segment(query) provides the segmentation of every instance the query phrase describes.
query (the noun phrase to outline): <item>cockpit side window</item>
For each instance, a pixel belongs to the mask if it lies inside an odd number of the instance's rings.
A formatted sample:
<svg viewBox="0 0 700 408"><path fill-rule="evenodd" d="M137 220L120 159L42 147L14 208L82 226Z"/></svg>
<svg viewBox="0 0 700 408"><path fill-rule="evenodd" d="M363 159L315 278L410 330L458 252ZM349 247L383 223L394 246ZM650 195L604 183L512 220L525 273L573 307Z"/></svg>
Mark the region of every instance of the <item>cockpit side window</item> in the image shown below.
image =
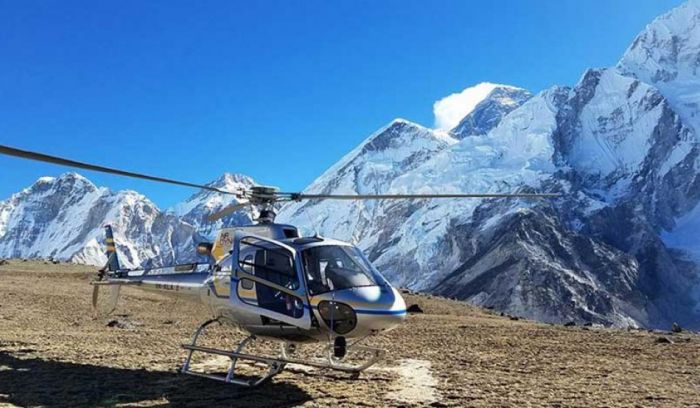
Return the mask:
<svg viewBox="0 0 700 408"><path fill-rule="evenodd" d="M246 273L254 274L254 259L253 254L249 254L244 257L244 259L242 263L242 267L243 271L248 272Z"/></svg>
<svg viewBox="0 0 700 408"><path fill-rule="evenodd" d="M334 290L345 289L354 287L371 286L378 285L370 266L355 247L334 245L325 245L310 248L301 252L308 283L309 294L314 295Z"/></svg>
<svg viewBox="0 0 700 408"><path fill-rule="evenodd" d="M297 272L294 253L274 243L251 236L240 239L238 255L238 267L241 272L255 275L260 281L254 281L239 274L242 289L255 289L255 306L268 310L296 318L300 318L304 313L304 305L302 299L288 291L297 291L300 287L300 277ZM279 285L287 290L279 290Z"/></svg>
<svg viewBox="0 0 700 408"><path fill-rule="evenodd" d="M253 254L249 254L244 257L242 264L242 268L244 272L254 275L255 273L254 266L254 258ZM243 289L250 290L254 288L254 282L248 279L242 279L241 282Z"/></svg>
<svg viewBox="0 0 700 408"><path fill-rule="evenodd" d="M299 279L296 271L294 267L294 260L292 254L263 241L258 241L251 237L248 237L241 240L241 246L238 263L241 269L245 272L253 274L263 279L283 286L292 290L299 289Z"/></svg>

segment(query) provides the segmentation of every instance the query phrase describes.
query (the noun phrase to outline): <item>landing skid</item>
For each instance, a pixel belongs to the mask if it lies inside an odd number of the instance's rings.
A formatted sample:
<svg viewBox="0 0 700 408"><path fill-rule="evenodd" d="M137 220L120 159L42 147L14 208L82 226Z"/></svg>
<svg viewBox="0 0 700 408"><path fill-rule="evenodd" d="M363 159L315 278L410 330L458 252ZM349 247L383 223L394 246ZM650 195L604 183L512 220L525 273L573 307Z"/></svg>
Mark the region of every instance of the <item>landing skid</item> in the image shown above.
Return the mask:
<svg viewBox="0 0 700 408"><path fill-rule="evenodd" d="M287 364L297 364L317 368L334 370L358 375L363 371L378 362L385 354L385 350L360 345L356 342L348 345L348 350L358 351L370 355L363 363L355 364L345 363L333 356L333 346L326 346L324 358L302 359L291 357L295 350L295 345L290 343L282 343L279 355L275 357L262 356L243 353L244 348L255 340L256 336L252 335L248 336L237 345L235 351L231 351L199 346L197 342L208 326L215 322L220 322L216 318L201 324L194 335L191 343L181 346L189 352L181 370L181 373L248 387L255 387L265 382L281 372ZM192 358L195 352L229 357L231 361L229 368L225 376L192 371L190 367ZM268 371L258 378L250 379L241 378L235 373L238 361L247 361L265 365Z"/></svg>

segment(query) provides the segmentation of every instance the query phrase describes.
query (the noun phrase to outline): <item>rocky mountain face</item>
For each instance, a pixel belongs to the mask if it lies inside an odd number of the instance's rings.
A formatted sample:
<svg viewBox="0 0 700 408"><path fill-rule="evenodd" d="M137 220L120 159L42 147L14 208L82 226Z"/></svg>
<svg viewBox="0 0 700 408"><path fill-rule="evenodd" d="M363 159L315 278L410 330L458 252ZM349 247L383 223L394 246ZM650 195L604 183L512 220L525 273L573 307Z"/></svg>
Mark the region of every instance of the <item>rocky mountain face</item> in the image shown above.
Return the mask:
<svg viewBox="0 0 700 408"><path fill-rule="evenodd" d="M435 200L375 203L358 224L359 212L333 211L334 205L322 202L290 205L281 212L285 221L315 220L320 233L354 239L394 283L416 289L451 296L519 315L550 322L589 321L620 326L633 325L667 327L673 321L700 328L700 274L696 266L700 247L692 233L700 226L697 130L696 125L700 39L700 2L692 1L658 18L637 37L615 68L587 70L575 87L554 87L531 97L525 90L514 95L492 94L476 106L450 134L457 140L428 155L417 156L410 168L389 174L374 189L383 192L491 192L546 191L562 193L560 199L535 201L509 200ZM367 162L348 162L342 171L332 167L310 186L309 190L342 193L359 192L363 187L352 175L360 173Z"/></svg>
<svg viewBox="0 0 700 408"><path fill-rule="evenodd" d="M101 266L107 261L104 252L104 225L111 224L113 228L121 263L126 267L149 265L154 266L194 260L196 243L207 238L207 233L220 224L229 225L248 224L250 220L247 215L235 213L214 224L203 221L205 212L210 209L217 210L235 201L235 198L202 192L191 197L171 210L162 211L146 197L133 191L113 192L106 188L97 187L85 178L75 173L66 173L57 178L43 177L31 186L0 203L0 257L33 258L51 258ZM239 175L226 174L209 185L233 191L238 187L253 184L252 179Z"/></svg>

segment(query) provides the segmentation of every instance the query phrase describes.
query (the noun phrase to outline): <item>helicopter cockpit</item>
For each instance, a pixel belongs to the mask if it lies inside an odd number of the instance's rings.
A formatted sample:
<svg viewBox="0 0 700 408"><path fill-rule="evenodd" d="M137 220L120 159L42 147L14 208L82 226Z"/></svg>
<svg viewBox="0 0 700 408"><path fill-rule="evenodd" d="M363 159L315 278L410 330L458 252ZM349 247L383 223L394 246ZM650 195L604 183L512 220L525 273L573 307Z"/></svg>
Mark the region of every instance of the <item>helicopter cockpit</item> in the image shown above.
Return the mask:
<svg viewBox="0 0 700 408"><path fill-rule="evenodd" d="M359 249L353 246L330 244L310 247L301 251L302 264L306 274L308 293L312 296L331 291L358 287L375 286L379 284L370 264L364 257Z"/></svg>
<svg viewBox="0 0 700 408"><path fill-rule="evenodd" d="M366 258L358 248L348 243L319 237L299 237L276 240L240 230L234 233L233 248L230 255L220 260L217 267L221 274L229 274L231 282L229 295L231 303L249 312L263 317L262 325L288 324L307 329L320 324L339 334L352 336L371 334L394 326L402 321L405 314L405 306L402 299ZM362 325L362 334L357 329L361 320L371 323Z"/></svg>

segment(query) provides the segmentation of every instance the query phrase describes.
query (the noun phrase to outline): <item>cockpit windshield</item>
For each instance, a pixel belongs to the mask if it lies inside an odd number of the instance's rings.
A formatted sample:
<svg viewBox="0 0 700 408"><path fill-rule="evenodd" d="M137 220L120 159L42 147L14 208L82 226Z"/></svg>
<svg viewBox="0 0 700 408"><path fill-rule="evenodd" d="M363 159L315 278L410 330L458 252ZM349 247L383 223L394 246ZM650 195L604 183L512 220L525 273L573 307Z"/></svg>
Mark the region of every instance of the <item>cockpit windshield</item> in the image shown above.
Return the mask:
<svg viewBox="0 0 700 408"><path fill-rule="evenodd" d="M361 254L357 248L349 246L329 245L323 245L310 248L302 251L302 258L305 272L307 277L309 294L314 295L334 290L365 286L373 286L377 284L370 265Z"/></svg>

